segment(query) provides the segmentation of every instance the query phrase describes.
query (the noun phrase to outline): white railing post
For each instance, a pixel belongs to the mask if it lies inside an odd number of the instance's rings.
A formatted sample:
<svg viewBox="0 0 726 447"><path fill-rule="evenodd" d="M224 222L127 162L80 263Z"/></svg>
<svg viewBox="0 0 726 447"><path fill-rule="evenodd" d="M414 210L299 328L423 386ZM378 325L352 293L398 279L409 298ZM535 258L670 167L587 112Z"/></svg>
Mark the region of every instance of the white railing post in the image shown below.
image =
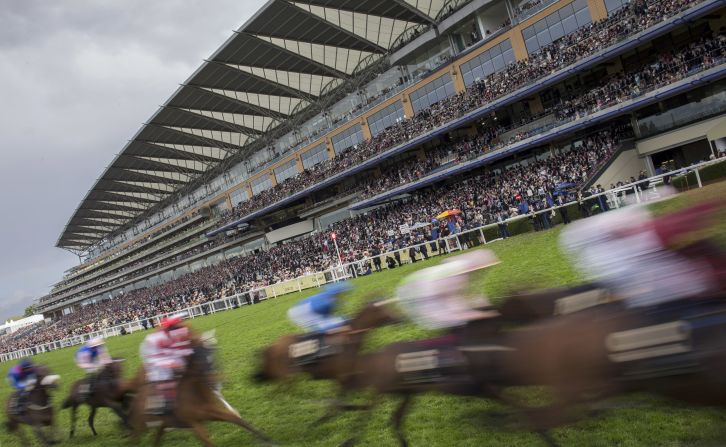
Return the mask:
<svg viewBox="0 0 726 447"><path fill-rule="evenodd" d="M699 188L703 188L703 186L698 167L696 167L694 171L696 177L697 183Z"/></svg>

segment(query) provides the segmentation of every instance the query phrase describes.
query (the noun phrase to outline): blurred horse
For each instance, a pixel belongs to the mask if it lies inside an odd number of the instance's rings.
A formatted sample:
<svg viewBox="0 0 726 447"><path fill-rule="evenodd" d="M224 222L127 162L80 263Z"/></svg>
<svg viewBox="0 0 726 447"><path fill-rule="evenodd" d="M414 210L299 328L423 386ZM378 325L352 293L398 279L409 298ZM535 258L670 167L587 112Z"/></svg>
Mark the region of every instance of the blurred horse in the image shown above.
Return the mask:
<svg viewBox="0 0 726 447"><path fill-rule="evenodd" d="M123 359L114 359L112 363L105 366L98 374L95 380L96 384L91 394L83 393L82 388L90 386L90 379L86 377L74 383L68 396L62 404L62 409L71 408L70 437L74 437L75 431L77 407L85 404L91 407L88 419L88 424L94 436L97 435L94 425L94 421L97 408L108 407L121 419L123 424L127 426L127 416L123 406L124 394L121 387L122 365Z"/></svg>
<svg viewBox="0 0 726 447"><path fill-rule="evenodd" d="M21 425L30 425L38 438L46 447L57 443L54 434L54 413L50 397L50 391L56 388L59 380L60 376L51 374L49 369L45 366L36 366L37 376L37 384L29 393L27 397L27 403L22 414L12 414L11 410L10 399L6 405L6 412L7 418L6 427L9 432L17 434L20 439L22 445L30 445L21 429ZM44 428L49 428L52 433L48 434L44 433ZM11 399L18 398L12 394Z"/></svg>
<svg viewBox="0 0 726 447"><path fill-rule="evenodd" d="M580 405L629 392L649 392L694 405L726 407L726 303L721 296L714 299L691 299L643 309L626 309L613 305L595 307L572 314L546 320L519 330L504 334L497 342L507 349L487 359L494 366L490 372L479 371L478 380L500 387L528 385L549 386L553 393L553 402L547 406L528 408L513 400L498 396L521 410L530 428L542 434L551 445L557 445L547 431L552 428L579 420L584 413L576 411Z"/></svg>
<svg viewBox="0 0 726 447"><path fill-rule="evenodd" d="M341 396L349 389L348 382L352 379L355 372L355 365L366 335L370 330L399 321L399 317L390 311L388 301L374 300L367 303L348 323L348 329L332 334L297 334L283 336L263 350L261 357L261 367L252 377L257 381L281 381L300 374L307 374L317 380L334 380L341 384ZM342 404L339 399L325 418L332 416L336 409L358 409L358 406Z"/></svg>
<svg viewBox="0 0 726 447"><path fill-rule="evenodd" d="M268 438L243 419L237 411L225 400L220 391L220 387L214 364L214 344L212 335L205 334L202 338L192 337L192 353L188 359L186 369L178 380L176 406L171 415L151 415L146 413L146 406L153 384L146 383L145 372L142 367L134 378L125 385L126 389L135 393L130 410L129 418L132 429L132 437L137 441L149 425L156 425L157 429L154 446L159 446L165 430L169 428L190 428L205 447L212 446L208 433L203 424L208 421L230 422L244 428L261 440L269 442Z"/></svg>

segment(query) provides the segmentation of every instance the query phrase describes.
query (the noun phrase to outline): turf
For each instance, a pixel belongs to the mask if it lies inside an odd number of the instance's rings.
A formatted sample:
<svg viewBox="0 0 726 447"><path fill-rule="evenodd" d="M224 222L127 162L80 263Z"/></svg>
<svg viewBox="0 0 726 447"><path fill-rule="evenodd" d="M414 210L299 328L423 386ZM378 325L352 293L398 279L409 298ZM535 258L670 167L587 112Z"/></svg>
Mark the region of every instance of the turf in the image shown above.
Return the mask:
<svg viewBox="0 0 726 447"><path fill-rule="evenodd" d="M350 413L323 424L314 424L324 411L324 400L334 395L332 384L302 380L286 385L258 385L248 379L255 368L258 350L279 336L296 330L285 318L286 309L299 299L314 292L310 291L285 296L258 304L193 320L192 324L198 331L217 329L221 368L225 375L224 394L246 419L269 435L280 445L301 446L334 446L345 440L354 428L357 415ZM610 403L619 408L606 411L603 416L553 431L555 438L565 446L664 446L723 445L725 413L712 409L697 409L637 394ZM405 424L405 430L412 446L533 446L544 445L537 436L520 430L504 408L488 400L437 395L418 396ZM500 264L475 275L471 290L484 292L493 299L514 290L530 287L546 287L576 283L582 280L560 252L557 243L560 226L550 231L527 234L489 244L501 260ZM64 446L92 446L105 447L130 443L109 410L101 409L96 420L97 437L93 437L85 422L86 408L81 410L75 439L68 441L69 411L60 412L58 423ZM353 313L369 295L391 296L400 280L408 273L441 261L431 260L353 280L354 291L348 294L343 307L343 313ZM362 445L391 446L398 445L387 423L397 401L389 397L368 419L362 435ZM73 363L74 348L38 355L35 360L46 364L62 376L62 387L55 393L54 401L57 407L73 382L83 376ZM113 356L126 358L125 371L129 377L139 364L138 346L144 336L143 332L107 340ZM691 203L726 196L726 183L719 183L653 206L657 213L672 211ZM370 341L370 349L395 341L425 337L427 333L408 324L379 330ZM222 446L252 445L255 440L248 434L232 425L210 424L213 442ZM185 446L198 445L189 431L178 431L165 435L164 445ZM19 445L18 439L2 431L0 435L0 447ZM10 392L7 386L0 389L0 399L5 400ZM0 364L0 374L6 374L11 364ZM722 222L714 231L723 235L725 228ZM146 436L143 445L150 445L152 437Z"/></svg>

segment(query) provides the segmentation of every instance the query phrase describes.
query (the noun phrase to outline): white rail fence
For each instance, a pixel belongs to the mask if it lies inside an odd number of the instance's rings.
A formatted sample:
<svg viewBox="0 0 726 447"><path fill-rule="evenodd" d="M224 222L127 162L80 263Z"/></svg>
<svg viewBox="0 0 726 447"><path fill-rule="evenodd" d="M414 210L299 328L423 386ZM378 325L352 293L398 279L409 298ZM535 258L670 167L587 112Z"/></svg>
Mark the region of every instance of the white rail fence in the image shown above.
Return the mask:
<svg viewBox="0 0 726 447"><path fill-rule="evenodd" d="M340 265L324 271L302 276L294 279L237 294L217 300L192 306L172 312L141 319L60 340L10 352L0 354L0 362L5 362L59 349L79 345L94 337L106 338L148 329L157 326L162 319L170 315L182 315L190 319L242 307L287 294L321 286L325 284L377 272L377 265L383 270L387 269L390 261L393 268L409 263L427 259L431 257L463 250L488 243L485 237L485 230L496 228L500 223L491 223L448 236L435 241L430 241L386 252L374 257L369 257ZM726 159L716 159L648 178L584 198L585 201L591 202L602 196L607 200L609 207L615 209L626 206L628 202L642 203L660 200L662 196L663 177L677 178L694 172L698 188L704 187L699 171L705 167L726 161ZM553 213L561 208L570 207L580 202L571 201L565 204L510 218L505 221L507 225L520 220L532 218L544 213ZM640 187L647 183L647 188ZM633 199L625 199L631 195ZM374 259L379 258L380 264Z"/></svg>

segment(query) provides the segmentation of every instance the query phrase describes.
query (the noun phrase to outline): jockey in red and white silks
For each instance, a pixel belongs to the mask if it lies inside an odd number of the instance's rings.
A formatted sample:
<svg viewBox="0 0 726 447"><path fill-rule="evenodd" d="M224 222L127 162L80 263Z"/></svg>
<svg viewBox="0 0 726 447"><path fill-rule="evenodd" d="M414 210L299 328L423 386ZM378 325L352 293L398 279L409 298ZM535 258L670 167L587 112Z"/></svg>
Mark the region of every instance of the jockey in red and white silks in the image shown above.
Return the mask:
<svg viewBox="0 0 726 447"><path fill-rule="evenodd" d="M397 290L397 295L402 309L415 324L427 329L435 329L450 328L466 324L468 321L495 316L495 312L477 310L472 307L471 301L466 298L466 292L470 284L470 273L476 270L488 267L499 262L492 251L479 249L471 252L446 259L439 265L419 270L405 278ZM480 306L488 304L485 297L478 297Z"/></svg>
<svg viewBox="0 0 726 447"><path fill-rule="evenodd" d="M676 239L693 232L704 225L710 209L701 205L655 219L644 206L633 205L621 209L604 213L572 224L562 231L560 243L565 252L571 255L574 266L609 289L617 296L623 299L627 307L645 307L703 294L715 290L717 286L717 276L709 262L695 257L687 256L671 248Z"/></svg>
<svg viewBox="0 0 726 447"><path fill-rule="evenodd" d="M154 382L172 381L175 377L175 373L180 371L185 367L186 357L192 354L190 334L189 328L184 325L181 317L170 317L161 321L160 328L147 336L142 343L140 350L148 380Z"/></svg>

